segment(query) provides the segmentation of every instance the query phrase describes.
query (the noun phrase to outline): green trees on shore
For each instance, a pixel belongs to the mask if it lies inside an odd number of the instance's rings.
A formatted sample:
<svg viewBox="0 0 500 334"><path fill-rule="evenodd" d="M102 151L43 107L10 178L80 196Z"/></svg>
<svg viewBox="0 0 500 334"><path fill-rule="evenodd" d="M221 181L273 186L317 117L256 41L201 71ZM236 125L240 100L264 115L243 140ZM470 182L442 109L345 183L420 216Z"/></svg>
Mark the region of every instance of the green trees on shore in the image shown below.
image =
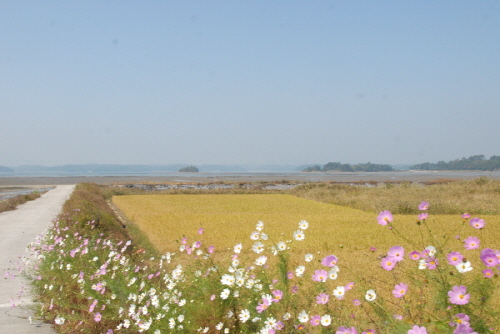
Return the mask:
<svg viewBox="0 0 500 334"><path fill-rule="evenodd" d="M331 171L354 172L373 172L390 171L394 171L393 167L389 165L385 164L373 164L369 162L367 163L361 163L352 165L347 163L343 164L339 162L329 162L322 167L318 165L312 166L307 168L302 171L305 172L324 171L322 172Z"/></svg>
<svg viewBox="0 0 500 334"><path fill-rule="evenodd" d="M411 169L428 170L476 170L489 171L500 170L500 156L493 155L487 160L484 155L474 155L467 158L464 157L460 159L456 159L448 162L440 161L437 163L431 163L427 162L411 166Z"/></svg>
<svg viewBox="0 0 500 334"><path fill-rule="evenodd" d="M186 166L188 167L184 167L180 169L179 168L179 172L186 172L195 173L199 172L198 168L195 166Z"/></svg>

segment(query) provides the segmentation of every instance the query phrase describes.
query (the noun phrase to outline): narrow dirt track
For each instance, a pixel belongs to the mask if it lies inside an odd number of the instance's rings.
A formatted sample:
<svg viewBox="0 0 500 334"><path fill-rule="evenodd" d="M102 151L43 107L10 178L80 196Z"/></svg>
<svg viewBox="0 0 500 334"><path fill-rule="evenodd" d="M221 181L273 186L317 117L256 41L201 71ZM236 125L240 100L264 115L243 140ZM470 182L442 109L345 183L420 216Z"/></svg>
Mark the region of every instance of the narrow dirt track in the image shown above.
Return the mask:
<svg viewBox="0 0 500 334"><path fill-rule="evenodd" d="M27 334L31 333L42 334L51 334L56 333L50 325L37 320L30 321L29 318L32 314L29 308L32 303L31 297L27 294L28 288L28 283L19 273L20 257L27 256L26 246L33 241L50 226L51 222L60 212L63 204L67 200L74 189L74 185L59 185L36 200L20 205L16 210L0 213L0 272L1 276L0 285L0 333L19 334ZM21 289L27 292L20 296Z"/></svg>

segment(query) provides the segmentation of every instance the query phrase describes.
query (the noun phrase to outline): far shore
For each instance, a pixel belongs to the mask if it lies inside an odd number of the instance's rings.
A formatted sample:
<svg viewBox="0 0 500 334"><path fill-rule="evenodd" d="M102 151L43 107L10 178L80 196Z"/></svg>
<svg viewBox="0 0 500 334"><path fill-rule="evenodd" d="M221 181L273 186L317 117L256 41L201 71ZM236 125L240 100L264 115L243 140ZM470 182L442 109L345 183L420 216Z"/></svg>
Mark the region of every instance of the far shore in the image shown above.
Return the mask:
<svg viewBox="0 0 500 334"><path fill-rule="evenodd" d="M296 182L300 183L313 182L365 183L382 182L420 182L424 183L439 180L467 180L484 177L496 180L500 179L500 172L464 171L399 171L395 172L371 172L355 173L347 172L307 173L303 172L277 173L174 173L164 176L125 175L113 176L0 176L0 187L15 186L46 186L67 184L90 183L116 185L122 184L153 183L157 184L180 183L196 183L233 182L239 183L266 182Z"/></svg>

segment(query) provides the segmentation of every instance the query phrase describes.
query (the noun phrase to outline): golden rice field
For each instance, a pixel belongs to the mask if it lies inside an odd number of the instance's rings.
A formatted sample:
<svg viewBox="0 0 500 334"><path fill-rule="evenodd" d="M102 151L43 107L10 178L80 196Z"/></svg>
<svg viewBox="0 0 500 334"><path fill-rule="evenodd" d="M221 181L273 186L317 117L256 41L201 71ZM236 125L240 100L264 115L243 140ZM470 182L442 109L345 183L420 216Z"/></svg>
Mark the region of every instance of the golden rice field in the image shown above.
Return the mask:
<svg viewBox="0 0 500 334"><path fill-rule="evenodd" d="M414 244L404 241L385 226L378 225L375 214L342 206L317 202L289 195L273 194L227 195L146 195L114 196L112 200L122 211L149 239L160 253L178 251L180 239L184 236L188 237L189 243L199 240L206 246L213 245L219 250L231 249L237 243L242 243L245 250L249 249L255 242L249 238L259 220L264 222L264 230L274 242L292 240L293 232L297 230L299 221L303 219L309 222L309 228L305 231L306 237L304 241L295 241L290 244L294 263L303 263L303 256L308 253L314 254L316 261L329 254L336 254L340 260L339 265L343 268L356 273L365 273L369 271L380 271L380 260L391 246L403 245L408 253L414 250L422 250L430 244L437 246L437 242L422 241L421 232L427 235L425 227L416 225L416 215L394 215L394 226L400 231ZM452 237L448 243L449 251L463 251L462 242L453 238L459 234L462 240L473 234L482 240L481 247L498 247L500 232L498 216L480 216L488 223L483 234L466 224L462 224L460 215L444 215L434 216L430 214L427 223L439 241L444 240L445 235ZM199 228L204 228L204 232L201 236L196 233ZM369 251L370 247L378 248L375 252Z"/></svg>

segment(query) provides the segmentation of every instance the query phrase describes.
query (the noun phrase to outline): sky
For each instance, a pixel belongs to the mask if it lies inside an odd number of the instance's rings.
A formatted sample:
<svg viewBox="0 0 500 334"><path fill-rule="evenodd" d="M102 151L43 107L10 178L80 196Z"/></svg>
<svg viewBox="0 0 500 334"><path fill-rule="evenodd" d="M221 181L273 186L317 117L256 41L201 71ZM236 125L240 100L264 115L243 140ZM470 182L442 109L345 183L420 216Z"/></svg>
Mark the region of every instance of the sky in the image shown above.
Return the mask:
<svg viewBox="0 0 500 334"><path fill-rule="evenodd" d="M478 154L500 156L500 1L402 1L298 1L249 0L231 1L146 0L52 1L0 0L0 165L15 166L28 164L47 165L95 163L104 164L325 164L329 162L400 164L446 161Z"/></svg>

